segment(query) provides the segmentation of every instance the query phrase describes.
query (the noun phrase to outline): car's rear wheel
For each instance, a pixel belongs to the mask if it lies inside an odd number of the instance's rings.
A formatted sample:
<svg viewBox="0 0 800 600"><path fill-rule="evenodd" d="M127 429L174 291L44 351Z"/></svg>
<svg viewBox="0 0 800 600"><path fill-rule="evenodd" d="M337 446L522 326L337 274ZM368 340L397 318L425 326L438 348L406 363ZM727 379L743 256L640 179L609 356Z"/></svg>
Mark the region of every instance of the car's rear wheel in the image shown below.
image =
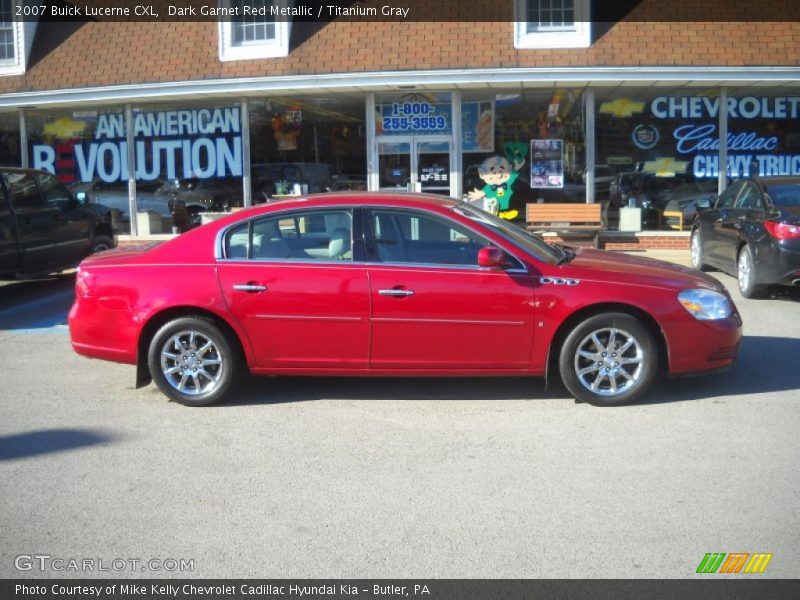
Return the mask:
<svg viewBox="0 0 800 600"><path fill-rule="evenodd" d="M746 245L740 249L737 261L737 278L740 292L746 298L757 298L763 296L766 286L756 284L758 279L755 264L750 246Z"/></svg>
<svg viewBox="0 0 800 600"><path fill-rule="evenodd" d="M691 235L691 256L692 266L696 269L703 271L709 270L708 265L706 265L705 260L703 246L703 241L699 229L695 229Z"/></svg>
<svg viewBox="0 0 800 600"><path fill-rule="evenodd" d="M104 235L97 235L94 239L92 247L92 253L100 252L114 248L114 244L113 240L109 237Z"/></svg>
<svg viewBox="0 0 800 600"><path fill-rule="evenodd" d="M200 406L213 404L223 399L234 387L241 369L241 360L237 349L226 334L211 320L199 317L183 317L171 321L162 326L152 339L148 354L148 363L151 375L158 388L167 396L183 405Z"/></svg>
<svg viewBox="0 0 800 600"><path fill-rule="evenodd" d="M657 374L659 361L658 347L653 335L639 320L625 313L604 313L588 318L572 330L562 345L559 360L559 369L562 380L569 391L576 399L599 406L622 405L633 401L648 389Z"/></svg>

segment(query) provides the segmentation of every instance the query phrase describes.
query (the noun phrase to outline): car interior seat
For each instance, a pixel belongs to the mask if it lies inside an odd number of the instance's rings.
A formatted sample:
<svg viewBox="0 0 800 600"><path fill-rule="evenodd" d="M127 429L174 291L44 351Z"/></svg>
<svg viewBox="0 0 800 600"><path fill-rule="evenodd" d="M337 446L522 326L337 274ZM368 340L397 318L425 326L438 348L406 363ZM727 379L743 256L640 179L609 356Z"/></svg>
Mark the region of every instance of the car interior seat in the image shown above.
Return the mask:
<svg viewBox="0 0 800 600"><path fill-rule="evenodd" d="M328 247L328 258L335 260L344 260L352 258L351 243L351 230L340 227L332 230Z"/></svg>
<svg viewBox="0 0 800 600"><path fill-rule="evenodd" d="M254 244L253 251L253 257L263 259L283 259L292 257L292 252L291 248L283 236L278 225L278 221L271 219L257 225L254 229L254 238L260 238L260 244Z"/></svg>

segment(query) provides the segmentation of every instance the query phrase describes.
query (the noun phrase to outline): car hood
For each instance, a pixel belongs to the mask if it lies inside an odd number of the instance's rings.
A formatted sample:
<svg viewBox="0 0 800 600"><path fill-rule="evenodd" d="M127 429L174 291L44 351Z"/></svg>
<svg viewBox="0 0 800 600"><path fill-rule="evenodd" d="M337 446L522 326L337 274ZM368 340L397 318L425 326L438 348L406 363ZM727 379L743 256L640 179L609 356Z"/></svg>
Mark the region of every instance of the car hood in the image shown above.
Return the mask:
<svg viewBox="0 0 800 600"><path fill-rule="evenodd" d="M725 289L719 281L695 269L655 259L608 251L585 248L573 248L576 253L575 258L561 266L565 277L572 277L587 280L597 280L612 283L620 283L682 290L688 288L702 288L720 291Z"/></svg>

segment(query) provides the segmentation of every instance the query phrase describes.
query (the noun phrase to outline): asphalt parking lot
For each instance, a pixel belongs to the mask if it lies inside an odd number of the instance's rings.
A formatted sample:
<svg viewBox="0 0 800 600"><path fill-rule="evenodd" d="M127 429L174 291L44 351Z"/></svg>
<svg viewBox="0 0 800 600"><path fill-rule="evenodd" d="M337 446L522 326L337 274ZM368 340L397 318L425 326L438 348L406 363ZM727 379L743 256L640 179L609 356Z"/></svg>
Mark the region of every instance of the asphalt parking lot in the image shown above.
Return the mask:
<svg viewBox="0 0 800 600"><path fill-rule="evenodd" d="M0 285L0 350L5 361L0 400L0 577L165 576L218 577L638 577L690 578L706 552L768 552L774 555L763 577L800 577L800 502L797 495L800 417L800 294L793 292L759 302L740 298L733 278L715 273L731 290L743 316L746 336L737 365L724 376L662 381L643 403L606 410L573 402L561 387L546 392L539 379L260 379L248 381L233 403L195 410L168 401L153 387L133 390L134 368L85 359L71 352L65 321L74 282L72 275ZM136 567L102 572L40 570L35 560L15 564L19 555L97 561L192 559L191 572Z"/></svg>

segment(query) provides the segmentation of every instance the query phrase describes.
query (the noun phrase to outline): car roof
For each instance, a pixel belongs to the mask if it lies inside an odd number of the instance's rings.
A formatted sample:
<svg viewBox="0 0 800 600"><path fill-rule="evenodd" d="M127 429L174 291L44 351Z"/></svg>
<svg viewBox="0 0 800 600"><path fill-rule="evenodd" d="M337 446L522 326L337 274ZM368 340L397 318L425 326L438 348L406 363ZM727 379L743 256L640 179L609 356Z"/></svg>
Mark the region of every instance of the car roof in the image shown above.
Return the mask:
<svg viewBox="0 0 800 600"><path fill-rule="evenodd" d="M455 206L461 202L449 197L431 194L386 192L349 191L312 194L296 198L287 198L269 203L265 206L285 208L294 205L298 207L305 206L350 205L379 205L414 208L424 208L433 205L444 208Z"/></svg>
<svg viewBox="0 0 800 600"><path fill-rule="evenodd" d="M795 185L800 184L800 177L794 176L770 176L768 177L761 177L751 178L748 180L756 181L766 188L776 185Z"/></svg>
<svg viewBox="0 0 800 600"><path fill-rule="evenodd" d="M50 174L48 171L41 169L26 168L18 167L4 166L0 166L0 171L6 172L27 173L46 173Z"/></svg>

